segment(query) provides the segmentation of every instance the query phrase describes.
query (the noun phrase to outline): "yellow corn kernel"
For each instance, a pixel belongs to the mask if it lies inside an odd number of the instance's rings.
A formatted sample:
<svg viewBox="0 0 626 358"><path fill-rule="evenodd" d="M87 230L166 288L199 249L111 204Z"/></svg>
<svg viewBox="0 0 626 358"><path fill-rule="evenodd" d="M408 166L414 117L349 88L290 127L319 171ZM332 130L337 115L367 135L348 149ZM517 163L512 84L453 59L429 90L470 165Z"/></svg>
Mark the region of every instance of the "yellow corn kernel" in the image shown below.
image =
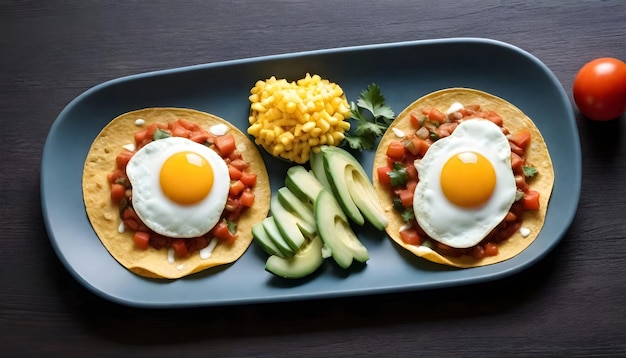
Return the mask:
<svg viewBox="0 0 626 358"><path fill-rule="evenodd" d="M342 141L345 137L345 134L342 132L335 131L337 132L333 132L332 135L335 140L336 143L338 143Z"/></svg>
<svg viewBox="0 0 626 358"><path fill-rule="evenodd" d="M326 137L326 141L328 145L334 145L335 143L335 138L330 133L326 133L324 137Z"/></svg>
<svg viewBox="0 0 626 358"><path fill-rule="evenodd" d="M321 129L317 127L313 128L310 132L311 136L315 137L319 137L320 133L321 133ZM311 123L313 123L312 121Z"/></svg>
<svg viewBox="0 0 626 358"><path fill-rule="evenodd" d="M333 121L332 116L330 115L325 110L321 112L320 113L320 118L326 121L329 125L333 126L336 125L330 122Z"/></svg>
<svg viewBox="0 0 626 358"><path fill-rule="evenodd" d="M321 118L317 120L317 127L321 129L321 133L325 133L330 129L330 125L325 119Z"/></svg>
<svg viewBox="0 0 626 358"><path fill-rule="evenodd" d="M327 139L325 135L321 135L319 138L319 144L322 145L327 144Z"/></svg>
<svg viewBox="0 0 626 358"><path fill-rule="evenodd" d="M289 113L290 114L294 113L296 109L296 103L295 103L292 101L288 101L285 106L285 112Z"/></svg>
<svg viewBox="0 0 626 358"><path fill-rule="evenodd" d="M302 131L306 132L307 133L315 129L316 123L314 122L306 122L306 123L302 125Z"/></svg>
<svg viewBox="0 0 626 358"><path fill-rule="evenodd" d="M272 155L277 156L281 154L284 150L285 149L283 145L281 143L277 143L272 149Z"/></svg>
<svg viewBox="0 0 626 358"><path fill-rule="evenodd" d="M293 133L295 137L298 137L303 133L302 128L302 124L298 123L294 126Z"/></svg>
<svg viewBox="0 0 626 358"><path fill-rule="evenodd" d="M314 147L319 145L319 138L309 138L307 142L309 146Z"/></svg>
<svg viewBox="0 0 626 358"><path fill-rule="evenodd" d="M251 107L252 110L260 113L264 113L267 109L259 102L256 102L252 104Z"/></svg>
<svg viewBox="0 0 626 358"><path fill-rule="evenodd" d="M338 122L338 127L344 130L344 131L348 131L350 128L350 122L341 120L341 121Z"/></svg>
<svg viewBox="0 0 626 358"><path fill-rule="evenodd" d="M325 104L324 108L325 112L329 114L331 116L335 113L335 109L332 104L331 102L325 102Z"/></svg>

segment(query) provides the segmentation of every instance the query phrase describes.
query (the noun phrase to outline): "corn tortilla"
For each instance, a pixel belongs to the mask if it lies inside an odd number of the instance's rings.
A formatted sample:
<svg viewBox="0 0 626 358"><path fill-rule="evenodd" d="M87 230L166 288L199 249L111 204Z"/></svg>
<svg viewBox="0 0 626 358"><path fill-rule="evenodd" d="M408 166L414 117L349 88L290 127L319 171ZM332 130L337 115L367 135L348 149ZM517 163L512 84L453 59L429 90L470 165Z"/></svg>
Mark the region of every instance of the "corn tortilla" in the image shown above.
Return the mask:
<svg viewBox="0 0 626 358"><path fill-rule="evenodd" d="M537 237L544 223L548 205L554 183L554 172L548 150L544 139L532 120L519 109L512 104L496 96L478 90L463 88L450 88L428 94L420 98L411 104L400 113L383 136L377 149L373 166L374 178L373 182L389 222L386 232L397 244L416 255L433 262L463 268L475 267L488 265L507 260L517 255L529 246ZM403 242L399 233L401 228L405 223L399 213L393 209L392 197L388 187L380 184L377 177L376 168L386 165L386 149L391 142L399 139L390 128L397 128L407 133L411 131L410 112L436 107L444 113L455 101L464 105L479 104L483 110L494 110L503 118L504 124L512 134L522 129L528 129L531 133L531 142L526 151L526 164L537 168L539 174L528 180L530 188L540 193L540 210L525 210L523 216L522 227L530 229L530 235L524 238L518 231L508 239L498 244L498 255L477 260L469 256L454 257L444 256L425 246L409 245Z"/></svg>
<svg viewBox="0 0 626 358"><path fill-rule="evenodd" d="M88 153L84 167L82 184L84 203L88 217L95 232L110 254L122 265L134 273L145 277L174 279L189 275L209 268L234 262L247 250L253 239L251 231L252 226L267 216L270 202L270 186L266 167L256 147L248 137L227 121L211 114L189 109L177 108L147 108L123 114L112 120L96 137ZM235 138L238 149L243 153L243 159L250 163L250 172L257 174L257 182L254 189L255 199L253 206L247 209L238 221L237 230L237 238L232 245L219 243L207 259L201 259L198 251L185 258L176 258L172 264L168 260L168 249L164 248L158 250L152 247L145 250L135 248L132 231L119 232L120 220L118 212L118 206L110 201L110 188L106 176L114 170L116 156L120 153L123 145L134 143L134 133L139 130L153 123L167 123L180 118L200 124L206 130L216 124L224 124ZM140 127L135 124L136 119L142 119L146 122Z"/></svg>

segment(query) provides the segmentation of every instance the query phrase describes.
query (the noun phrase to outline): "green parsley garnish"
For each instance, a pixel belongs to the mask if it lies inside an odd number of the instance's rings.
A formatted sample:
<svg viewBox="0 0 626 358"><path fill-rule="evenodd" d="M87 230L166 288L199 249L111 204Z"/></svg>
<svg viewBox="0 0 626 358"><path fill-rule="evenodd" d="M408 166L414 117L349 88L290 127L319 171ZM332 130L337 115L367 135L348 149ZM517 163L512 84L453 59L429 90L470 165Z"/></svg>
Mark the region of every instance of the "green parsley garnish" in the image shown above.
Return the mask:
<svg viewBox="0 0 626 358"><path fill-rule="evenodd" d="M539 171L535 168L530 166L523 166L523 168L524 176L528 178L529 177L534 177L538 172Z"/></svg>
<svg viewBox="0 0 626 358"><path fill-rule="evenodd" d="M408 174L405 167L402 163L394 163L392 171L388 172L390 178L390 182L391 186L398 186L403 185L407 182L408 176Z"/></svg>
<svg viewBox="0 0 626 358"><path fill-rule="evenodd" d="M407 209L402 212L402 217L405 222L408 222L414 218L414 211L410 209Z"/></svg>
<svg viewBox="0 0 626 358"><path fill-rule="evenodd" d="M158 140L170 137L171 136L170 133L160 128L156 130L153 135L153 140Z"/></svg>
<svg viewBox="0 0 626 358"><path fill-rule="evenodd" d="M237 233L236 232L237 223L234 221L226 220L227 226L229 231L233 234Z"/></svg>
<svg viewBox="0 0 626 358"><path fill-rule="evenodd" d="M352 101L350 104L351 118L355 120L356 125L349 132L345 134L345 140L352 149L363 150L370 150L375 148L377 138L383 135L388 126L394 119L395 115L392 109L387 105L378 85L373 83L368 86L366 90L362 91L356 103Z"/></svg>

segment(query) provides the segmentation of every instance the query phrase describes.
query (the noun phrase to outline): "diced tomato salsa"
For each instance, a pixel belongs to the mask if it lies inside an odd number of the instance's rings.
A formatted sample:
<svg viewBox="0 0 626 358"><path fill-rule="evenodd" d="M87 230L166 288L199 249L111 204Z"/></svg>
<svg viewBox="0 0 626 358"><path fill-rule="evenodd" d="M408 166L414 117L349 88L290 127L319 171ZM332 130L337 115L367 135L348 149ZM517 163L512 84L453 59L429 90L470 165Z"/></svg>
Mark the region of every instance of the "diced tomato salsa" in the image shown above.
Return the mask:
<svg viewBox="0 0 626 358"><path fill-rule="evenodd" d="M184 257L207 246L213 237L231 245L237 238L236 227L240 216L253 205L255 196L253 190L256 184L256 173L249 172L249 163L243 158L242 153L237 150L235 138L229 133L221 136L217 136L205 130L197 124L183 119L178 119L166 124L151 124L135 133L134 138L136 147L135 151L124 150L117 155L115 168L108 176L111 192L111 200L119 206L120 217L126 230L134 231L133 239L135 246L140 249L147 249L151 247L156 249L167 248L173 248L177 257ZM135 212L132 205L132 188L126 174L126 166L134 153L147 144L155 140L171 136L183 137L204 145L208 146L221 156L227 164L231 181L227 202L219 222L206 234L200 237L179 239L167 237L154 232L143 224Z"/></svg>
<svg viewBox="0 0 626 358"><path fill-rule="evenodd" d="M415 245L426 244L442 255L457 257L467 254L477 259L498 254L498 244L512 236L522 226L522 214L524 210L535 210L539 208L539 192L530 189L526 179L525 169L529 168L526 164L525 152L531 140L530 132L526 130L511 134L503 124L503 119L494 111L484 110L478 105L467 105L457 111L447 115L435 108L410 113L410 122L414 130L395 141L390 143L386 151L387 157L387 165L376 168L377 180L388 188L391 193L395 209L409 225L400 232L400 237L406 244ZM462 249L449 247L432 239L418 225L413 212L413 194L419 179L414 162L424 156L432 143L453 133L459 123L472 118L482 118L490 120L500 127L509 140L511 148L511 168L515 178L517 189L516 200L501 223L495 228L476 246Z"/></svg>

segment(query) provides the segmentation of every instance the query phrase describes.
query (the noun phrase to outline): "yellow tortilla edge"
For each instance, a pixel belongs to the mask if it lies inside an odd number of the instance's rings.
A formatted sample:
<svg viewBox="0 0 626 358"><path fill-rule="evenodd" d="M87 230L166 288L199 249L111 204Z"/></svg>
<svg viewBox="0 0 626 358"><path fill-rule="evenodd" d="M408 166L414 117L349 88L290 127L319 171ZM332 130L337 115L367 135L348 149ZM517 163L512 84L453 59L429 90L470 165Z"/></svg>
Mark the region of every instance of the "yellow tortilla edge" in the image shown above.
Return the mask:
<svg viewBox="0 0 626 358"><path fill-rule="evenodd" d="M268 215L271 192L268 173L263 160L254 143L236 127L224 119L208 113L186 108L162 107L140 109L122 114L107 124L93 141L85 161L82 181L83 197L87 215L96 234L109 253L123 266L142 277L176 279L214 267L235 262L244 254L253 240L251 227ZM198 251L185 258L176 258L172 264L168 260L168 250L164 248L158 250L151 247L145 250L135 248L132 237L133 231L119 232L120 220L117 206L110 201L110 187L107 181L107 175L115 169L115 157L123 150L122 146L134 142L134 133L139 130L153 123L166 123L180 118L197 123L207 130L213 125L224 124L235 138L239 150L244 146L243 159L250 163L250 172L257 173L257 182L253 191L255 195L254 205L246 210L239 220L237 228L238 237L232 245L218 243L208 259L201 259ZM146 122L141 127L135 124L136 119L142 119Z"/></svg>
<svg viewBox="0 0 626 358"><path fill-rule="evenodd" d="M469 268L489 265L504 261L516 256L527 248L538 236L543 226L554 182L554 171L545 140L532 120L513 104L497 96L475 89L455 87L444 89L430 93L418 99L405 108L390 125L380 141L375 156L373 166L373 182L386 215L389 221L386 231L390 238L400 246L414 254L427 260L437 263L462 268ZM532 211L528 210L524 211L522 226L530 230L530 236L524 237L518 232L503 242L498 244L498 255L477 260L468 256L454 257L444 256L425 246L409 245L403 242L399 233L400 229L405 223L402 219L400 214L393 209L392 197L387 187L379 183L376 168L386 165L386 149L391 142L398 139L396 135L390 128L397 128L407 133L411 130L410 115L412 111L420 111L424 108L436 107L444 113L454 101L464 105L479 104L482 109L490 109L496 112L503 118L504 124L512 134L522 129L528 129L531 133L531 142L526 152L526 164L538 168L538 174L528 180L531 189L536 190L540 193L540 209Z"/></svg>

